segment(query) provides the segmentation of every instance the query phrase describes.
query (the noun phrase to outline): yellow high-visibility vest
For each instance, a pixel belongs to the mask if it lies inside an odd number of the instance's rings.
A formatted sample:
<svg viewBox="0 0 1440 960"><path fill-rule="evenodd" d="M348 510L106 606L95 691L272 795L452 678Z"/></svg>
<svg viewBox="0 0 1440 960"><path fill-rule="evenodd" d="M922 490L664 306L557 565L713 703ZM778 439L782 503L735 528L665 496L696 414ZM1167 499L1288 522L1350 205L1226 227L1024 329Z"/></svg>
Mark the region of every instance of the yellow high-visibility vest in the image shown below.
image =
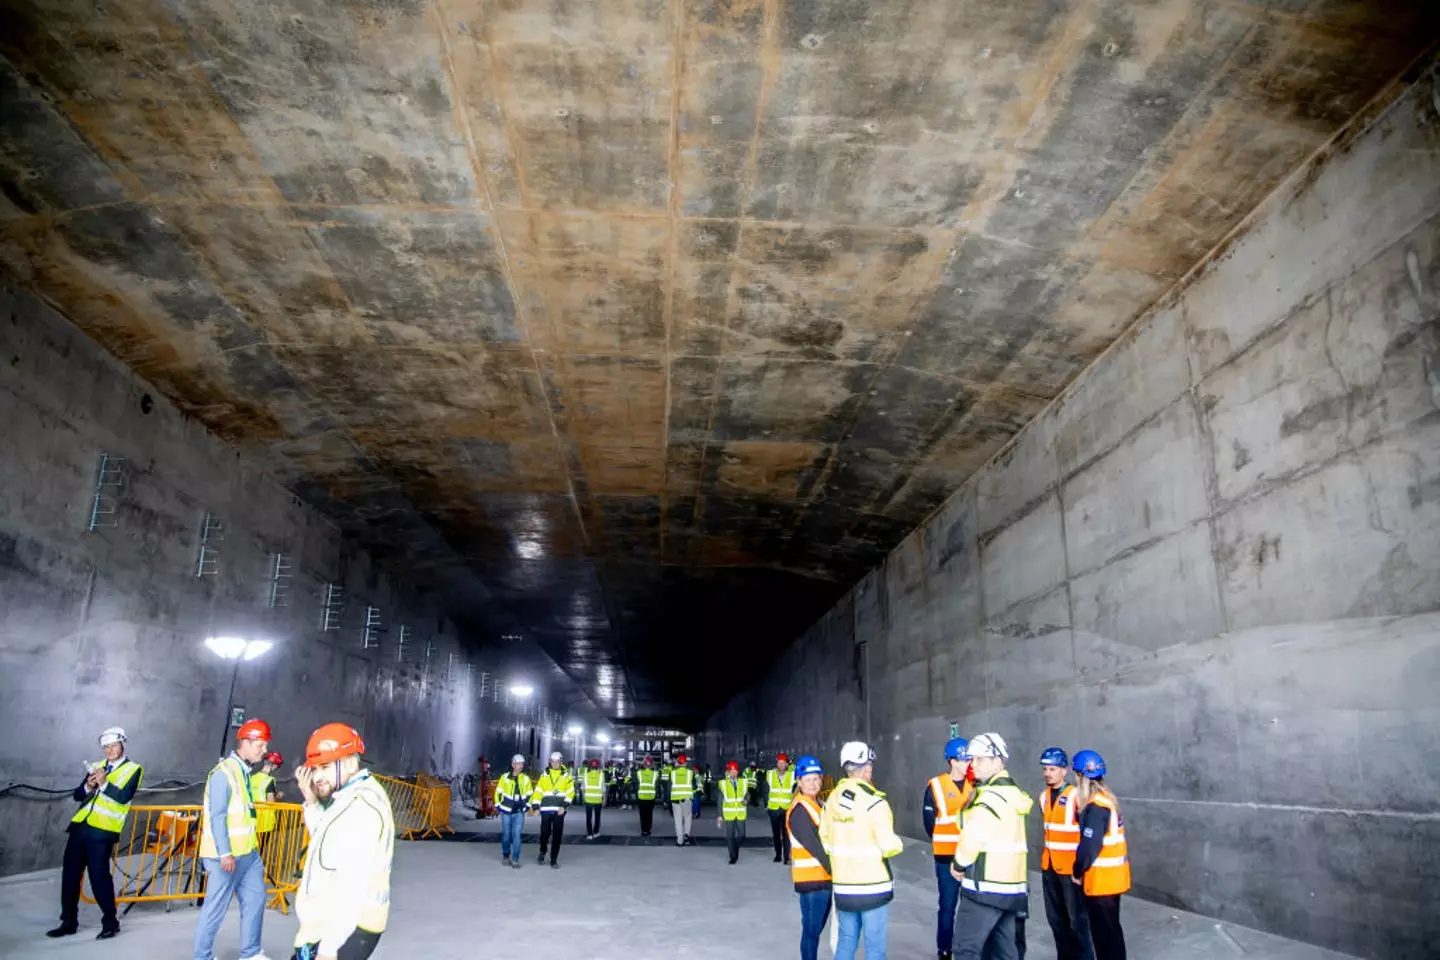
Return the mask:
<svg viewBox="0 0 1440 960"><path fill-rule="evenodd" d="M250 780L242 762L233 755L221 761L212 770L210 776L218 772L229 781L229 799L226 814L225 828L229 838L231 855L237 857L243 856L255 850L257 845L257 818L250 787ZM214 818L208 809L209 776L206 779L205 808L201 818L200 857L213 859L220 857L214 834Z"/></svg>
<svg viewBox="0 0 1440 960"><path fill-rule="evenodd" d="M743 821L747 819L746 798L749 787L748 782L742 778L732 780L728 777L719 782L722 796L722 818L727 821Z"/></svg>
<svg viewBox="0 0 1440 960"><path fill-rule="evenodd" d="M105 795L103 786L93 794L72 816L72 823L83 823L99 829L118 834L122 831L130 807L129 803L120 803ZM127 758L122 758L118 764L107 773L106 783L122 790L134 778L142 775L142 768ZM103 767L106 761L100 761L94 766Z"/></svg>

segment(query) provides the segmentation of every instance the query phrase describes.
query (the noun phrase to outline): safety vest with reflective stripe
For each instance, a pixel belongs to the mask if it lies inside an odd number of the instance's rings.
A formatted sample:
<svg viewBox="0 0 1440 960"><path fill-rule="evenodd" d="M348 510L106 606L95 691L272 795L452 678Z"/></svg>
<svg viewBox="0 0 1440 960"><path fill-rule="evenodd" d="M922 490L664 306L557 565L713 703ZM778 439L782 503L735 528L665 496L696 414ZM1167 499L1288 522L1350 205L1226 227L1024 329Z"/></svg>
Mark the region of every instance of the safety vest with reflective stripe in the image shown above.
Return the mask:
<svg viewBox="0 0 1440 960"><path fill-rule="evenodd" d="M387 792L364 770L334 793L328 806L305 805L306 824L311 836L296 897L296 913L300 924L294 941L297 948L322 941L333 935L338 919L354 922L354 929L377 933L385 932L390 909L391 875L395 838L393 811ZM338 859L336 850L344 850L345 867L330 866Z"/></svg>
<svg viewBox="0 0 1440 960"><path fill-rule="evenodd" d="M961 815L961 835L953 861L965 871L961 887L961 896L1001 909L1015 909L1028 895L1027 871L1028 855L1024 819L1033 806L1033 800L1015 784L1005 771L979 785Z"/></svg>
<svg viewBox="0 0 1440 960"><path fill-rule="evenodd" d="M777 770L773 769L767 772L768 799L767 804L767 810L779 810L787 808L794 792L795 776L793 768L786 770L783 775Z"/></svg>
<svg viewBox="0 0 1440 960"><path fill-rule="evenodd" d="M655 800L659 776L656 770L649 768L638 770L637 779L638 783L637 796L640 800Z"/></svg>
<svg viewBox="0 0 1440 960"><path fill-rule="evenodd" d="M1084 893L1088 896L1103 896L1120 894L1129 891L1131 884L1131 878L1123 819L1117 804L1104 794L1094 793L1089 801L1110 810L1109 821L1101 852L1084 874L1083 881Z"/></svg>
<svg viewBox="0 0 1440 960"><path fill-rule="evenodd" d="M262 771L250 774L250 781L251 793L257 805L267 804L267 795L270 787L274 782L273 776ZM257 806L257 833L266 833L274 830L276 823L276 814L274 810L267 807Z"/></svg>
<svg viewBox="0 0 1440 960"><path fill-rule="evenodd" d="M732 779L727 777L720 782L720 787L722 799L722 818L727 821L743 821L747 819L746 798L749 789L748 784L743 778Z"/></svg>
<svg viewBox="0 0 1440 960"><path fill-rule="evenodd" d="M603 804L605 788L605 772L600 769L592 769L586 771L584 775L584 802L588 805L598 805Z"/></svg>
<svg viewBox="0 0 1440 960"><path fill-rule="evenodd" d="M893 814L884 794L864 780L845 778L836 785L823 808L820 835L831 856L833 888L837 910L862 912L888 903L893 897L893 875L887 860L902 851L903 843L893 830Z"/></svg>
<svg viewBox="0 0 1440 960"><path fill-rule="evenodd" d="M574 781L565 770L546 769L536 782L531 801L532 806L539 806L541 813L564 813L574 798Z"/></svg>
<svg viewBox="0 0 1440 960"><path fill-rule="evenodd" d="M694 771L687 767L677 767L672 771L671 780L671 789L670 798L672 802L690 801L694 794Z"/></svg>
<svg viewBox="0 0 1440 960"><path fill-rule="evenodd" d="M960 834L960 813L972 795L973 787L966 781L958 788L953 778L947 773L931 779L928 784L935 807L936 815L932 837L932 853L938 857L953 857Z"/></svg>
<svg viewBox="0 0 1440 960"><path fill-rule="evenodd" d="M497 783L495 794L495 801L500 812L512 814L524 811L529 804L533 793L534 783L528 775L522 772L518 776L512 773L507 773L501 776Z"/></svg>
<svg viewBox="0 0 1440 960"><path fill-rule="evenodd" d="M1061 790L1054 804L1050 802L1050 791L1048 787L1042 792L1040 802L1044 834L1044 848L1042 852L1041 868L1066 877L1072 874L1079 841L1080 829L1075 816L1076 790L1075 785L1065 784Z"/></svg>
<svg viewBox="0 0 1440 960"><path fill-rule="evenodd" d="M217 764L210 774L213 778L217 771L228 780L229 792L225 828L229 838L230 854L235 857L243 856L255 850L257 843L256 830L257 818L248 775L241 760L232 754ZM200 857L212 859L220 857L214 834L215 824L208 808L209 777L207 777L201 825Z"/></svg>
<svg viewBox="0 0 1440 960"><path fill-rule="evenodd" d="M98 829L117 834L122 831L130 807L129 803L120 803L105 795L103 786L93 794L72 816L72 823L82 823ZM118 790L123 790L133 778L141 775L142 768L127 758L123 758L106 774L106 785L112 785ZM104 768L106 761L98 761L93 767Z"/></svg>
<svg viewBox="0 0 1440 960"><path fill-rule="evenodd" d="M787 828L792 850L792 881L798 890L802 890L802 885L808 885L807 890L820 889L817 885L829 885L831 877L819 860L801 844L789 829L790 817L796 815L797 809L802 810L817 827L817 835L822 813L821 807L814 799L798 793L793 797L787 812Z"/></svg>

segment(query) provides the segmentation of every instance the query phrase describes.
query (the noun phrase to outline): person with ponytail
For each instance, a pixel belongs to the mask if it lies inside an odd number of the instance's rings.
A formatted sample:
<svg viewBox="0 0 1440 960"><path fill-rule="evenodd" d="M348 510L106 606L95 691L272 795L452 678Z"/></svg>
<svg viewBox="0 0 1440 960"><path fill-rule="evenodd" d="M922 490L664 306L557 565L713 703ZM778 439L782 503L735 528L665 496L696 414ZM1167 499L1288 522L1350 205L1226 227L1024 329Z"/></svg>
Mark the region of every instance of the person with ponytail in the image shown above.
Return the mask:
<svg viewBox="0 0 1440 960"><path fill-rule="evenodd" d="M1075 754L1072 767L1077 775L1076 799L1080 820L1080 839L1072 873L1073 883L1082 886L1096 960L1126 960L1126 947L1120 920L1121 895L1130 889L1131 879L1123 817L1115 794L1105 782L1106 766L1104 759L1094 750L1082 750Z"/></svg>

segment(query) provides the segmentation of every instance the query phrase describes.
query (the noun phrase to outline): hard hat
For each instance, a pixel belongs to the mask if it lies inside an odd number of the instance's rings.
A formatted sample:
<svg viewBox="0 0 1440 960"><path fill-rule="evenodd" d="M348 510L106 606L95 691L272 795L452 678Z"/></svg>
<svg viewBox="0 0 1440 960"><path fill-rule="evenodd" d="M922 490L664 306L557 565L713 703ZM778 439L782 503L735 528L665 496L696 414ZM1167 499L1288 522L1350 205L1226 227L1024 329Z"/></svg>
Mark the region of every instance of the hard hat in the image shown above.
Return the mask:
<svg viewBox="0 0 1440 960"><path fill-rule="evenodd" d="M358 756L364 752L364 744L359 732L345 723L334 722L323 725L312 733L306 748L306 764L310 766L332 762L347 756Z"/></svg>
<svg viewBox="0 0 1440 960"><path fill-rule="evenodd" d="M244 722L238 729L236 735L237 741L250 740L257 740L268 741L272 739L270 726L262 720L254 719Z"/></svg>
<svg viewBox="0 0 1440 960"><path fill-rule="evenodd" d="M278 752L272 751L264 756L264 761L278 767L283 764L283 756Z"/></svg>
<svg viewBox="0 0 1440 960"><path fill-rule="evenodd" d="M968 747L968 742L965 738L959 737L948 740L945 746L945 757L949 760L964 760L969 758Z"/></svg>
<svg viewBox="0 0 1440 960"><path fill-rule="evenodd" d="M1039 761L1042 766L1054 766L1064 768L1069 767L1069 760L1064 750L1058 747L1051 746L1045 749L1041 755Z"/></svg>
<svg viewBox="0 0 1440 960"><path fill-rule="evenodd" d="M551 753L549 760L553 762L562 761L563 759L562 753L558 751L555 751Z"/></svg>
<svg viewBox="0 0 1440 960"><path fill-rule="evenodd" d="M123 743L129 740L123 728L117 726L108 728L103 731L99 738L99 743L102 747L115 743Z"/></svg>
<svg viewBox="0 0 1440 960"><path fill-rule="evenodd" d="M873 762L875 758L875 753L866 743L858 741L844 743L840 752L840 763L862 765Z"/></svg>
<svg viewBox="0 0 1440 960"><path fill-rule="evenodd" d="M984 733L970 740L969 749L969 757L974 758L983 758L992 757L1004 760L1008 758L1008 749L1003 738L998 733Z"/></svg>
<svg viewBox="0 0 1440 960"><path fill-rule="evenodd" d="M1089 749L1078 751L1073 758L1073 768L1077 773L1092 779L1104 778L1106 771L1106 765L1102 756L1094 751Z"/></svg>
<svg viewBox="0 0 1440 960"><path fill-rule="evenodd" d="M801 755L797 760L795 768L796 773L800 778L811 774L823 774L823 769L819 760L812 755Z"/></svg>
<svg viewBox="0 0 1440 960"><path fill-rule="evenodd" d="M653 758L647 755L644 759L644 764L647 766L653 766Z"/></svg>
<svg viewBox="0 0 1440 960"><path fill-rule="evenodd" d="M684 764L688 762L688 758L684 753L677 755L676 761L681 764Z"/></svg>
<svg viewBox="0 0 1440 960"><path fill-rule="evenodd" d="M777 763L783 762L788 763L789 759L787 754L781 753L777 755L776 760Z"/></svg>
<svg viewBox="0 0 1440 960"><path fill-rule="evenodd" d="M512 758L511 763L513 764L518 762L523 764L525 761L525 756L517 753Z"/></svg>
<svg viewBox="0 0 1440 960"><path fill-rule="evenodd" d="M589 762L592 769L598 769L600 765L600 761L597 759L593 759Z"/></svg>
<svg viewBox="0 0 1440 960"><path fill-rule="evenodd" d="M740 768L738 763L734 761L727 762L726 768L727 772L732 770L738 772Z"/></svg>

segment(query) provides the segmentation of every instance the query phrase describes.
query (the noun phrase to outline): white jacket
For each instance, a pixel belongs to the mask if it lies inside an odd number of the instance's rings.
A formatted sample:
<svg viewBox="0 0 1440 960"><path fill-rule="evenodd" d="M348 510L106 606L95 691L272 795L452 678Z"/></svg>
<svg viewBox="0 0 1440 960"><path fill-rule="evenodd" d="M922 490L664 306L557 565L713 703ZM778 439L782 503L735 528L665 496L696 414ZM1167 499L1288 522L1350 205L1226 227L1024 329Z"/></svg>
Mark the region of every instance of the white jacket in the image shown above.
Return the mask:
<svg viewBox="0 0 1440 960"><path fill-rule="evenodd" d="M301 924L295 940L296 947L318 943L321 955L334 955L357 927L376 934L383 931L388 920L391 870L395 836L392 808L386 791L367 772L363 771L333 794L328 806L305 803L304 816L311 837L296 900L296 912Z"/></svg>

